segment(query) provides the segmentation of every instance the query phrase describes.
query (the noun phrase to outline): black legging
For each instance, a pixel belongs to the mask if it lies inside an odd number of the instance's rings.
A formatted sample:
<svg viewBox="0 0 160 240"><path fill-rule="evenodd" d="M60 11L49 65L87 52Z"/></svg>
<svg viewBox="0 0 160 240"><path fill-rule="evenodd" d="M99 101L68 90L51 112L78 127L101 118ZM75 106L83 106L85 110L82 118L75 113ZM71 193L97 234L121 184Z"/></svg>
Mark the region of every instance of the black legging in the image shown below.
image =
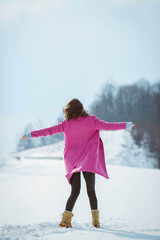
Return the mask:
<svg viewBox="0 0 160 240"><path fill-rule="evenodd" d="M71 186L71 192L70 196L67 201L65 210L70 211L72 211L76 201L79 195L81 186L81 177L80 172L76 172L75 174L74 172L70 180ZM86 183L87 193L89 198L90 204L91 209L97 209L97 199L95 191L95 173L91 172L85 172L84 170L83 175Z"/></svg>

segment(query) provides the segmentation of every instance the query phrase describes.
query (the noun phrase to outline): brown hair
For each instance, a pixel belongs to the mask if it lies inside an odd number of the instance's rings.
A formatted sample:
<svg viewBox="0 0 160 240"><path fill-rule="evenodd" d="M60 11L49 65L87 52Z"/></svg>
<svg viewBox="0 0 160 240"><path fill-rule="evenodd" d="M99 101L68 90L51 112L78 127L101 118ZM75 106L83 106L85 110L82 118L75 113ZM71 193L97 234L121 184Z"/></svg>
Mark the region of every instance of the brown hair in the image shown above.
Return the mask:
<svg viewBox="0 0 160 240"><path fill-rule="evenodd" d="M76 98L74 98L70 100L65 106L64 108L63 106L63 113L65 113L65 116L67 120L69 120L73 118L73 119L77 119L80 116L85 117L89 116L88 112L85 110L84 109L83 104Z"/></svg>

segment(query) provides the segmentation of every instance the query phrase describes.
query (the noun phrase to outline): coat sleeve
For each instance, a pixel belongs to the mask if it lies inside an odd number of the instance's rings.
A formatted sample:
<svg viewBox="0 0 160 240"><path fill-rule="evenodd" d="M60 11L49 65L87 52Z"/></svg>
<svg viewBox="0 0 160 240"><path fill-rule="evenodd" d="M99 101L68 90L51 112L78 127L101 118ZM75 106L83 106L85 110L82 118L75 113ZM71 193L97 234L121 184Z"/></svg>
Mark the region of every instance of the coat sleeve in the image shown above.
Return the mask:
<svg viewBox="0 0 160 240"><path fill-rule="evenodd" d="M31 133L26 133L26 136L29 138L38 137L51 135L64 132L64 121L62 121L62 122L58 124L48 128L37 130L29 132Z"/></svg>
<svg viewBox="0 0 160 240"><path fill-rule="evenodd" d="M98 130L111 130L111 131L124 129L131 130L132 127L131 126L132 122L106 122L102 120L101 120L96 116L94 114L93 122L94 128Z"/></svg>

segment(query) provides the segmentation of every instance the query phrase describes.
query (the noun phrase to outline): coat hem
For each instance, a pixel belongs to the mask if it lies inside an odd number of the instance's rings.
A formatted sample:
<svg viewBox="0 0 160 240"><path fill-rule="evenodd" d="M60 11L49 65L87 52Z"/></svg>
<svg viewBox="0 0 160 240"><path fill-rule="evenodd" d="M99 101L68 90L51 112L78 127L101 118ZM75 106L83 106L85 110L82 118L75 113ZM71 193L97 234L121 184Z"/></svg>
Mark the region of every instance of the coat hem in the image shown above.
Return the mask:
<svg viewBox="0 0 160 240"><path fill-rule="evenodd" d="M102 173L96 170L95 171L91 170L82 169L80 170L75 171L72 173L69 173L64 176L66 177L68 182L70 183L68 184L72 184L70 182L71 176L72 178L73 173L78 172L83 172L84 171L88 172L92 172L106 178L107 179L109 179L108 173L107 175L102 175ZM71 172L72 172L74 168L73 168ZM70 175L70 177L67 176Z"/></svg>

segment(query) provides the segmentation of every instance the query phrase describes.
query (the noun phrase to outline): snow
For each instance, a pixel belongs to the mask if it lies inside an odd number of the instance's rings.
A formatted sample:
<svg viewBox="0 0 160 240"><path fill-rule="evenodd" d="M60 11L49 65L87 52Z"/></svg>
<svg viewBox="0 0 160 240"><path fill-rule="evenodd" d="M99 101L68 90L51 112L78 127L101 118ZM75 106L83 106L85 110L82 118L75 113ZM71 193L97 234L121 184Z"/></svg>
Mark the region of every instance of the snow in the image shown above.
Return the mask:
<svg viewBox="0 0 160 240"><path fill-rule="evenodd" d="M103 240L144 239L152 239L156 240L160 239L160 173L159 169L154 169L152 164L152 159L146 159L144 150L134 156L137 150L133 143L133 148L130 148L131 143L129 139L129 133L125 134L117 131L117 135L109 132L101 132L106 152L106 165L110 179L106 179L100 175L96 175L96 192L100 214L100 220L101 228L94 228L91 224L91 213L89 201L86 190L85 181L81 172L81 191L73 209L72 228L62 228L58 226L61 220L61 214L65 209L65 205L70 193L70 187L65 176L65 170L63 160L49 159L45 159L45 156L60 156L63 152L63 140L58 144L43 147L8 155L4 155L0 157L1 162L0 175L0 240L16 240L20 239L27 240L45 239L43 240L74 239L93 240L99 238ZM20 156L20 160L16 160L14 156ZM36 160L32 158L25 158L26 156L31 157L35 156ZM128 151L132 151L127 159ZM123 165L117 165L119 160ZM137 159L138 158L138 167L136 167ZM126 166L127 163L134 166ZM43 159L38 159L38 157L43 157ZM116 144L120 145L115 148ZM124 143L128 140L128 144ZM112 161L111 165L108 161Z"/></svg>
<svg viewBox="0 0 160 240"><path fill-rule="evenodd" d="M11 167L15 166L19 164L17 160L14 158L16 157L14 157L9 154L5 152L1 152L0 155L0 169L6 168L7 167Z"/></svg>

